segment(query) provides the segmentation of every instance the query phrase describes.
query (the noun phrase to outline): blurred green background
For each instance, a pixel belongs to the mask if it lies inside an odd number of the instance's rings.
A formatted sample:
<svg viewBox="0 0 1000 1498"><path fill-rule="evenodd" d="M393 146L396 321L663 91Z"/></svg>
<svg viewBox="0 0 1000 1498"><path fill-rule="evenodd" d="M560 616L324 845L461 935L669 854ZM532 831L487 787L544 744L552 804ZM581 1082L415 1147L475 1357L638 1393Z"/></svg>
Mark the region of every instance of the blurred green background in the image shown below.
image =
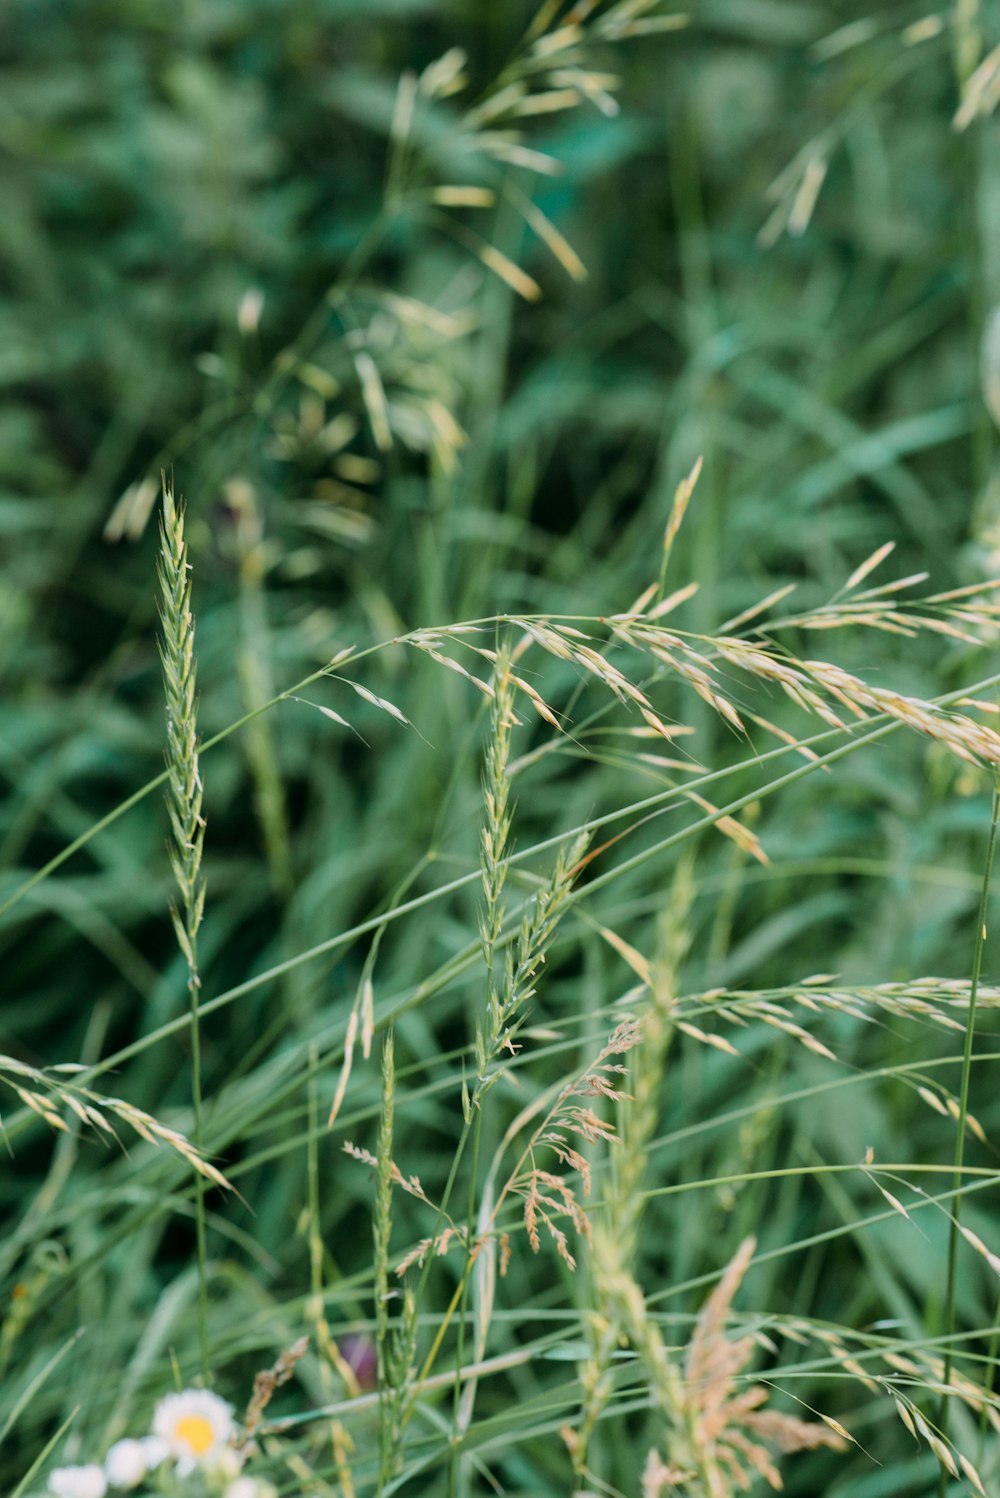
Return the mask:
<svg viewBox="0 0 1000 1498"><path fill-rule="evenodd" d="M999 288L1000 144L993 121L953 130L961 82L1000 36L994 8L965 3L928 19L925 7L799 0L702 0L683 29L593 46L593 67L617 75L618 116L595 105L505 122L560 169L538 173L478 150L459 117L509 66L534 7L481 0L7 0L0 26L0 899L163 768L162 701L157 653L155 501L163 468L188 502L203 737L208 738L351 645L381 644L411 629L518 610L597 615L625 608L653 578L673 489L701 453L706 466L671 565L700 584L683 623L706 632L788 582L800 607L824 601L879 543L896 540L892 576L927 570L934 590L981 580L1000 552L1000 496L979 345ZM351 699L354 738L302 703L286 702L204 757L208 899L202 958L209 998L373 916L401 886L419 894L475 867L481 711L464 681L396 647L355 677L400 706L419 734ZM986 812L983 778L898 735L765 806L754 826L773 862L748 872L721 838L699 846L684 987L776 984L822 969L861 982L968 973ZM168 1348L192 1349L186 1291L149 1343L150 1318L166 1285L190 1282L190 1185L176 1164L151 1155L137 1179L128 1161L73 1138L56 1149L40 1129L20 1140L0 1182L8 1239L0 1264L21 1305L0 1345L11 1384L4 1411L81 1321L91 1330L25 1413L5 1481L18 1477L83 1386L91 1430L117 1430ZM246 994L205 1029L211 1140L254 1212L224 1205L212 1223L219 1358L245 1370L300 1320L310 1255L302 1232L309 1045L320 1055L317 1106L325 1114L367 945L356 941ZM184 978L166 911L172 890L162 803L151 795L10 908L2 924L3 1051L34 1065L99 1059L185 1012ZM759 1299L854 1323L916 1314L940 1292L944 1222L904 1265L886 1237L861 1277L851 1253L807 1260L796 1292L775 1272ZM867 1112L818 1109L703 1145L714 1160L783 1156L791 1138L828 1158L858 1159L866 1144L941 1155L940 1122L905 1097L870 1096ZM477 984L468 978L411 1007L399 1027L422 1138L408 1167L435 1174L454 1134L451 1049L465 1044ZM540 759L520 796L523 845L661 785L599 743ZM882 685L931 696L990 674L989 654L942 638L839 633L808 645ZM460 952L475 933L474 891L387 931L375 993L395 1003ZM320 1146L328 1278L365 1273L368 1181L337 1153L343 1135ZM730 1212L755 1225L766 1203L747 1193L693 1219L664 1204L650 1263L674 1282L714 1266L712 1235ZM185 1125L187 1040L180 1031L101 1084ZM603 1010L622 978L588 934L550 979L546 1008L561 1023ZM675 872L668 862L640 869L607 889L599 918L641 945ZM391 145L398 80L461 47L469 89L418 107L405 151ZM726 1085L699 1059L664 1108L671 1127L721 1104ZM912 1058L927 1034L842 1036L859 1066ZM725 728L685 703L704 764L742 755ZM534 202L587 268L578 279L524 219ZM541 294L530 302L482 263L484 243L532 276ZM842 1201L800 1202L788 1188L780 1212L802 1234ZM344 1130L365 1138L378 1081L369 1067ZM432 197L444 184L495 190L494 207L453 207ZM836 1464L822 1491L863 1496L861 1469ZM525 1454L506 1474L513 1483L561 1483ZM966 1293L969 1316L990 1319L978 1280ZM813 1076L814 1058L787 1053L788 1076ZM564 703L574 682L549 663L551 688ZM344 700L321 685L304 695L345 713ZM106 1366L135 1371L119 1388L100 1387ZM817 1492L805 1462L789 1491ZM345 1289L342 1316L367 1314Z"/></svg>

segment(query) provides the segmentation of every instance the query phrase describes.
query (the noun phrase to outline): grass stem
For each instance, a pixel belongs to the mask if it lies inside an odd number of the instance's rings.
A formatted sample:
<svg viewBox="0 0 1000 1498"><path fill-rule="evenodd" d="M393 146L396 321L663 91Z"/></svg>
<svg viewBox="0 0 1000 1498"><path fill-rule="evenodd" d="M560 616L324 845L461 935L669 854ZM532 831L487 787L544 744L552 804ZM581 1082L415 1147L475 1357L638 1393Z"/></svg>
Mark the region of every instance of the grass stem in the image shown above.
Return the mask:
<svg viewBox="0 0 1000 1498"><path fill-rule="evenodd" d="M947 1388L952 1375L953 1355L951 1340L955 1332L957 1279L957 1264L960 1230L961 1192L969 1095L972 1068L977 999L987 934L987 915L1000 818L1000 775L994 773L990 830L982 882L971 976L968 1014L966 1022L954 1159L954 1185L956 1193L950 1221L944 1313L944 1330L947 1340L944 1353L943 1390L940 1400L938 1424L942 1439L947 1438L950 1410ZM944 1498L947 1492L948 1474L942 1466L938 1493Z"/></svg>

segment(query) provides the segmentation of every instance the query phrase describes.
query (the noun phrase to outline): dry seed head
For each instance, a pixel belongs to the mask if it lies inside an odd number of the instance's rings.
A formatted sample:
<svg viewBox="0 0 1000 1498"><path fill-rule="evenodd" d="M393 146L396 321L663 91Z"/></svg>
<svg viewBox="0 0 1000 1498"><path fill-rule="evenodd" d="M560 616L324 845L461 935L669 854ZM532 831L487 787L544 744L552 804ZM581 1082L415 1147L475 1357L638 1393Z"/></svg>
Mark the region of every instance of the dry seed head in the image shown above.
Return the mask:
<svg viewBox="0 0 1000 1498"><path fill-rule="evenodd" d="M467 85L467 78L464 71L467 61L467 54L460 48L454 47L426 67L419 77L418 84L419 91L427 98L444 98L460 91Z"/></svg>
<svg viewBox="0 0 1000 1498"><path fill-rule="evenodd" d="M511 184L507 188L507 195L533 231L543 242L570 277L579 283L587 278L587 271L579 256L564 236L551 221L534 203ZM556 107L565 108L565 92L555 94L534 96L530 102L526 100L522 109L526 109L529 102L536 107L542 99L561 100Z"/></svg>
<svg viewBox="0 0 1000 1498"><path fill-rule="evenodd" d="M740 1490L749 1489L752 1473L765 1478L775 1489L782 1486L781 1477L764 1441L786 1454L822 1446L843 1449L848 1434L834 1422L816 1423L762 1408L769 1394L758 1384L736 1393L737 1378L753 1353L755 1342L750 1336L731 1341L724 1334L730 1305L756 1249L754 1238L744 1240L699 1314L685 1361L685 1395L694 1446L710 1471L723 1467ZM725 1498L726 1487L717 1488L719 1498Z"/></svg>
<svg viewBox="0 0 1000 1498"><path fill-rule="evenodd" d="M517 132L496 130L489 132L482 132L476 136L477 147L485 154L542 175L559 176L563 170L562 163L557 159L523 145Z"/></svg>
<svg viewBox="0 0 1000 1498"><path fill-rule="evenodd" d="M687 477L680 482L675 491L673 502L664 536L662 572L664 572L675 540L702 470L703 458L699 456Z"/></svg>
<svg viewBox="0 0 1000 1498"><path fill-rule="evenodd" d="M115 505L104 526L103 540L113 543L125 537L130 541L137 541L143 534L157 496L161 488L152 477L148 476L140 481L129 485Z"/></svg>
<svg viewBox="0 0 1000 1498"><path fill-rule="evenodd" d="M428 1256L443 1257L453 1245L466 1245L465 1229L450 1225L435 1236L422 1239L399 1263L396 1268L397 1277L402 1278L410 1268L423 1266Z"/></svg>
<svg viewBox="0 0 1000 1498"><path fill-rule="evenodd" d="M344 1044L344 1056L337 1086L327 1122L327 1127L332 1127L340 1111L346 1091L351 1072L359 1017L356 1009L352 1009L349 1019Z"/></svg>
<svg viewBox="0 0 1000 1498"><path fill-rule="evenodd" d="M390 130L391 138L398 142L405 141L410 133L419 84L419 80L415 74L408 70L401 74L398 85L396 99Z"/></svg>
<svg viewBox="0 0 1000 1498"><path fill-rule="evenodd" d="M940 15L929 15L906 26L900 34L903 44L907 46L917 45L925 41L934 39L942 33L946 23L944 17Z"/></svg>
<svg viewBox="0 0 1000 1498"><path fill-rule="evenodd" d="M787 221L787 233L793 237L800 237L806 231L827 174L828 162L825 157L817 155L810 158L803 174L801 182L792 202Z"/></svg>
<svg viewBox="0 0 1000 1498"><path fill-rule="evenodd" d="M669 1493L683 1485L697 1474L664 1462L655 1448L650 1448L642 1474L642 1498L660 1498L665 1491Z"/></svg>
<svg viewBox="0 0 1000 1498"><path fill-rule="evenodd" d="M309 1339L304 1335L289 1348L283 1351L272 1367L255 1375L253 1393L247 1408L237 1449L244 1447L252 1439L262 1420L264 1411L277 1389L285 1384L292 1378L297 1363L305 1356L309 1346Z"/></svg>
<svg viewBox="0 0 1000 1498"><path fill-rule="evenodd" d="M975 118L989 116L1000 101L1000 45L990 51L967 80L961 104L953 119L953 128L957 131L965 130Z"/></svg>
<svg viewBox="0 0 1000 1498"><path fill-rule="evenodd" d="M484 265L493 272L521 297L528 301L537 301L541 296L541 289L536 281L493 245L483 242L477 246L477 252Z"/></svg>
<svg viewBox="0 0 1000 1498"><path fill-rule="evenodd" d="M159 1122L155 1117L119 1098L98 1094L87 1088L78 1087L54 1075L56 1071L73 1073L83 1069L74 1064L42 1071L8 1057L0 1057L0 1076L30 1110L59 1132L67 1132L67 1126L57 1110L65 1105L84 1124L116 1139L117 1135L108 1115L125 1123L146 1142L155 1145L164 1144L180 1156L205 1179L225 1189L233 1189L222 1173L209 1163L181 1132ZM32 1085L26 1087L12 1080L13 1075Z"/></svg>

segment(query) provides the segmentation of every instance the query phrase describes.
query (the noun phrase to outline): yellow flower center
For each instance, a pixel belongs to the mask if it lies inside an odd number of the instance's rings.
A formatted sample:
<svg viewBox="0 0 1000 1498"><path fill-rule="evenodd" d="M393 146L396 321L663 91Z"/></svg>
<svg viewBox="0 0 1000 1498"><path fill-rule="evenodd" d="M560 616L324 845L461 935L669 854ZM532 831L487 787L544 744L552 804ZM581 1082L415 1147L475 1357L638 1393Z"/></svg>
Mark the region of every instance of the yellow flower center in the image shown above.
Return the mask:
<svg viewBox="0 0 1000 1498"><path fill-rule="evenodd" d="M211 1423L205 1416L189 1414L181 1417L174 1426L174 1438L188 1447L194 1456L201 1457L211 1448L215 1439L215 1432Z"/></svg>

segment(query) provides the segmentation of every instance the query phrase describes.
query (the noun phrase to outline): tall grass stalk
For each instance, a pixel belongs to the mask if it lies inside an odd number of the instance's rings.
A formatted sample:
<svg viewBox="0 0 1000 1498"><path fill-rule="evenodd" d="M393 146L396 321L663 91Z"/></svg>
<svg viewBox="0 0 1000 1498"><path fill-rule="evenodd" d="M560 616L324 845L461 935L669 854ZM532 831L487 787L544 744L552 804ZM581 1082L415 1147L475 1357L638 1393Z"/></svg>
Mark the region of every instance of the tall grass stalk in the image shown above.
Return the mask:
<svg viewBox="0 0 1000 1498"><path fill-rule="evenodd" d="M390 1331L389 1305L390 1295L390 1245L392 1218L392 1165L394 1098L394 1049L393 1036L390 1030L385 1039L382 1055L382 1101L378 1140L375 1208L373 1217L374 1243L374 1285L377 1368L379 1395L379 1493L396 1471L396 1457L392 1432L393 1420L389 1339Z"/></svg>
<svg viewBox="0 0 1000 1498"><path fill-rule="evenodd" d="M981 888L965 1030L954 1158L954 1203L950 1218L943 1322L945 1336L943 1387L940 1400L938 1425L943 1438L947 1437L950 1420L950 1385L954 1358L952 1342L956 1326L957 1265L958 1261L965 1143L969 1111L969 1096L974 1048L976 1013L985 948L988 934L987 919L1000 820L1000 774L994 771L990 828ZM948 1474L942 1467L939 1485L941 1498L947 1494ZM991 1377L989 1367L984 1378Z"/></svg>
<svg viewBox="0 0 1000 1498"><path fill-rule="evenodd" d="M699 1467L684 1406L680 1373L648 1308L647 1300L638 1280L641 1218L647 1201L643 1188L648 1169L647 1154L659 1118L660 1100L664 1090L682 965L690 943L689 924L693 894L693 855L690 851L681 858L660 928L658 956L647 968L651 980L648 1006L643 1016L642 1040L632 1054L629 1081L633 1101L625 1113L620 1148L611 1155L612 1191L596 1218L590 1256L590 1354L580 1373L582 1397L579 1426L564 1433L578 1481L594 1480L590 1467L591 1445L614 1389L615 1357L622 1342L628 1339L647 1370L651 1394L669 1430L668 1446L675 1465Z"/></svg>
<svg viewBox="0 0 1000 1498"><path fill-rule="evenodd" d="M393 1185L400 1177L392 1159L396 1086L393 1031L390 1027L383 1043L381 1075L381 1104L376 1162L376 1194L373 1218L374 1236L373 1274L374 1278L376 1350L378 1385L378 1495L386 1491L402 1467L404 1437L412 1402L412 1368L417 1327L415 1302L408 1287L402 1293L402 1309L394 1324L390 1314L390 1302L398 1297L390 1277L390 1246L393 1218Z"/></svg>
<svg viewBox="0 0 1000 1498"><path fill-rule="evenodd" d="M470 1127L472 1143L466 1216L466 1267L462 1278L458 1314L456 1366L452 1416L453 1439L448 1476L449 1498L457 1493L460 1460L456 1439L459 1432L469 1284L477 1210L477 1194L482 1128L482 1102L495 1077L489 1078L489 1067L497 1052L503 1027L504 983L498 978L496 968L505 915L504 892L509 866L511 826L509 762L511 735L515 721L509 652L505 645L499 653L493 675L489 738L486 748L486 770L483 787L485 815L480 835L480 855L483 896L480 929L485 976L485 1012L475 1018L476 1077L470 1095L463 1095L463 1136Z"/></svg>
<svg viewBox="0 0 1000 1498"><path fill-rule="evenodd" d="M205 827L198 751L195 628L191 604L191 576L184 530L184 509L175 499L172 484L164 476L158 567L161 631L160 648L167 721L167 780L166 801L171 829L170 860L179 894L179 904L171 903L172 925L186 965L190 1012L191 1084L194 1123L193 1144L200 1155L203 1147L203 1127L200 1010L201 980L198 957L198 934L204 914L205 884L201 869ZM202 1378L208 1383L210 1376L209 1354L205 1182L201 1173L195 1172L196 1243L198 1278L198 1323Z"/></svg>

